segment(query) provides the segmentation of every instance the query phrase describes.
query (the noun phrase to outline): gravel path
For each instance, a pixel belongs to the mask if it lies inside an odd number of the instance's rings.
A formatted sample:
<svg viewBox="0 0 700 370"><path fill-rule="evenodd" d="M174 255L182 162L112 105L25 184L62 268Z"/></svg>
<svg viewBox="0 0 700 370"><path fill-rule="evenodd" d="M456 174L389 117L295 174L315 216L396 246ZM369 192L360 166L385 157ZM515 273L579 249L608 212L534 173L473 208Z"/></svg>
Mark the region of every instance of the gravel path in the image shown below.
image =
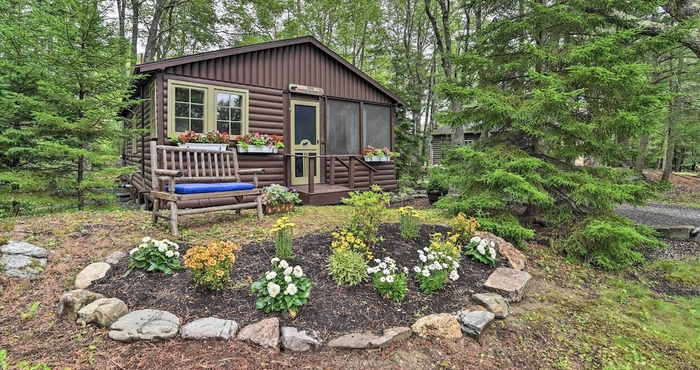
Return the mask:
<svg viewBox="0 0 700 370"><path fill-rule="evenodd" d="M684 225L695 226L700 226L700 208L685 207L673 205L650 203L649 202L646 206L636 207L625 205L620 206L616 211L618 214L628 218L638 223L653 227L664 227Z"/></svg>

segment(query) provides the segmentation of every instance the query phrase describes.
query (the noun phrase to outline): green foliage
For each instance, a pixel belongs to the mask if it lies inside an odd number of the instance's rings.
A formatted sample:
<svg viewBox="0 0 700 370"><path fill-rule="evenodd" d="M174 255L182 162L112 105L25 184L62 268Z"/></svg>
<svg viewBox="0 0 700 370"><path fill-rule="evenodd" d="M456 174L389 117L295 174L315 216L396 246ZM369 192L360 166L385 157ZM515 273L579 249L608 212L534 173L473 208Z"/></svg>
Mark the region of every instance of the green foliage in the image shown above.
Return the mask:
<svg viewBox="0 0 700 370"><path fill-rule="evenodd" d="M686 286L700 286L700 259L692 262L688 262L669 260L661 260L653 263L650 267L662 270L664 279L670 282Z"/></svg>
<svg viewBox="0 0 700 370"><path fill-rule="evenodd" d="M379 186L373 185L371 191L356 191L350 192L350 198L343 198L341 202L352 207L350 222L350 228L356 236L363 240L364 244L370 249L380 240L377 236L379 226L387 213L386 208L389 202L390 194L383 192Z"/></svg>
<svg viewBox="0 0 700 370"><path fill-rule="evenodd" d="M610 270L616 270L644 260L643 255L634 248L644 245L651 247L665 247L663 243L657 240L655 231L645 226L636 224L625 218L615 215L589 217L575 227L568 238L563 243L562 248L568 255Z"/></svg>
<svg viewBox="0 0 700 370"><path fill-rule="evenodd" d="M493 267L497 260L497 255L494 242L475 236L470 240L468 244L464 245L463 250L465 255L470 257L473 260L478 261L488 266Z"/></svg>
<svg viewBox="0 0 700 370"><path fill-rule="evenodd" d="M368 265L364 254L353 250L342 250L334 249L332 254L329 258L328 263L329 272L334 281L339 285L346 284L352 286L360 283L366 279L368 275L367 270Z"/></svg>
<svg viewBox="0 0 700 370"><path fill-rule="evenodd" d="M450 249L448 244L447 248L438 246L435 244L444 243L451 243L448 241L434 236L430 248L425 248L425 250L418 250L419 260L418 264L414 268L415 278L419 285L420 290L428 294L438 290L442 290L444 286L449 280L456 281L459 277L458 273L459 263L459 252L457 252L455 258L439 250Z"/></svg>
<svg viewBox="0 0 700 370"><path fill-rule="evenodd" d="M40 305L40 302L34 302L26 312L20 312L20 314L21 318L25 320L29 320L35 317L36 313Z"/></svg>
<svg viewBox="0 0 700 370"><path fill-rule="evenodd" d="M451 182L448 172L441 166L431 166L428 171L427 191L444 193L448 192L450 188Z"/></svg>
<svg viewBox="0 0 700 370"><path fill-rule="evenodd" d="M400 269L392 258L386 257L383 261L378 259L374 259L375 266L368 268L367 272L373 275L374 286L378 291L381 297L385 299L389 299L395 302L400 302L405 298L405 294L407 290L408 272L407 268Z"/></svg>
<svg viewBox="0 0 700 370"><path fill-rule="evenodd" d="M296 317L298 308L306 304L310 295L312 286L310 280L304 276L303 270L298 265L293 268L284 260L278 258L274 258L270 261L273 267L271 271L266 272L259 281L254 282L251 287L252 292L257 294L256 309L262 309L265 313L274 312L281 312L288 311L292 318Z"/></svg>
<svg viewBox="0 0 700 370"><path fill-rule="evenodd" d="M176 270L184 268L180 263L178 250L179 246L177 244L166 239L160 240L151 239L150 237L144 237L141 244L130 251L130 258L127 272L123 275L126 276L135 268L146 270L148 272L162 272L167 274L171 274Z"/></svg>
<svg viewBox="0 0 700 370"><path fill-rule="evenodd" d="M224 289L225 284L230 281L230 272L236 259L233 251L240 251L241 247L229 241L225 242L213 242L205 246L195 246L189 249L184 256L185 265L190 271L190 275L196 286L201 286L207 289L215 291Z"/></svg>
<svg viewBox="0 0 700 370"><path fill-rule="evenodd" d="M273 237L275 248L275 256L281 259L294 259L292 248L294 223L290 222L288 217L285 216L277 220L271 230Z"/></svg>
<svg viewBox="0 0 700 370"><path fill-rule="evenodd" d="M420 228L421 224L421 217L419 212L415 210L412 206L405 206L398 209L399 215L399 228L401 237L406 240L412 240L416 239L419 235Z"/></svg>

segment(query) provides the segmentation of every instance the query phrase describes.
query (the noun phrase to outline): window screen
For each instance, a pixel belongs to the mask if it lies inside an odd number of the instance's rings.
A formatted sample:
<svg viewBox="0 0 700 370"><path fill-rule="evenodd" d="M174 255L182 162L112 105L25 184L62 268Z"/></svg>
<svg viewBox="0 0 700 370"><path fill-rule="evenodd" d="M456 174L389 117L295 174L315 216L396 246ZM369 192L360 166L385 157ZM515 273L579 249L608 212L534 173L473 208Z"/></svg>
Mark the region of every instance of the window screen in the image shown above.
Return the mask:
<svg viewBox="0 0 700 370"><path fill-rule="evenodd" d="M361 149L360 146L360 112L359 103L334 100L328 100L327 111L328 132L327 149L330 154L340 155L359 154Z"/></svg>
<svg viewBox="0 0 700 370"><path fill-rule="evenodd" d="M371 146L377 148L382 148L386 147L390 148L391 142L391 107L387 106L381 106L368 104L364 104L363 121L364 146Z"/></svg>

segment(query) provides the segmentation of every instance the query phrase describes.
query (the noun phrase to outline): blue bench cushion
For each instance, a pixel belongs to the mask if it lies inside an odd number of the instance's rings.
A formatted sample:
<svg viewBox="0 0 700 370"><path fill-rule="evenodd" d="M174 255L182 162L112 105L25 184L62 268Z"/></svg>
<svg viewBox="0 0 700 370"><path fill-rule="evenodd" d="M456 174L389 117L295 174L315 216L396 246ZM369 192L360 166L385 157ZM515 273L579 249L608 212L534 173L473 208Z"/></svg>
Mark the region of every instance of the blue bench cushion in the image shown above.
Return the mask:
<svg viewBox="0 0 700 370"><path fill-rule="evenodd" d="M175 193L180 194L196 194L201 193L222 192L227 191L250 190L254 188L254 184L250 183L229 182L225 183L199 183L177 184L175 186ZM169 191L168 187L166 185L166 191Z"/></svg>

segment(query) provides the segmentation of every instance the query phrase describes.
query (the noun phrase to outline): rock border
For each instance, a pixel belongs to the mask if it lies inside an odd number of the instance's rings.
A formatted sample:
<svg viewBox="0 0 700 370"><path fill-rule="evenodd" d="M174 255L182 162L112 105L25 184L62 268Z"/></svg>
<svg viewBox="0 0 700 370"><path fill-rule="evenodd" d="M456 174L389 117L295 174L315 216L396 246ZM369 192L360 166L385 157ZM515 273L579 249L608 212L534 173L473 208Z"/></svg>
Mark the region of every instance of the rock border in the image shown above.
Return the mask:
<svg viewBox="0 0 700 370"><path fill-rule="evenodd" d="M127 343L141 340L155 342L172 339L179 334L181 338L191 340L204 340L208 339L229 340L235 338L264 347L298 352L315 351L323 347L316 332L287 326L281 327L277 317L267 318L240 329L236 321L213 317L202 318L182 326L180 318L166 311L147 309L128 312L123 301L91 292L87 289L92 281L104 276L109 269L128 255L118 250L101 262L88 265L78 275L85 284L80 285L85 289L78 289L64 293L59 302L57 314L79 324L110 328L109 337L114 340ZM483 332L489 328L494 319L504 319L510 314L509 305L522 299L524 291L531 277L525 270L526 257L511 244L489 232L478 232L478 236L494 241L501 255L508 260L508 267L496 268L483 286L494 293L473 294L473 298L482 305L484 309L464 309L454 313L441 313L421 317L410 327L393 327L385 329L381 336L368 332L346 334L328 341L326 347L338 349L367 349L384 348L394 343L409 339L413 334L428 339L455 339L465 335L480 341Z"/></svg>

